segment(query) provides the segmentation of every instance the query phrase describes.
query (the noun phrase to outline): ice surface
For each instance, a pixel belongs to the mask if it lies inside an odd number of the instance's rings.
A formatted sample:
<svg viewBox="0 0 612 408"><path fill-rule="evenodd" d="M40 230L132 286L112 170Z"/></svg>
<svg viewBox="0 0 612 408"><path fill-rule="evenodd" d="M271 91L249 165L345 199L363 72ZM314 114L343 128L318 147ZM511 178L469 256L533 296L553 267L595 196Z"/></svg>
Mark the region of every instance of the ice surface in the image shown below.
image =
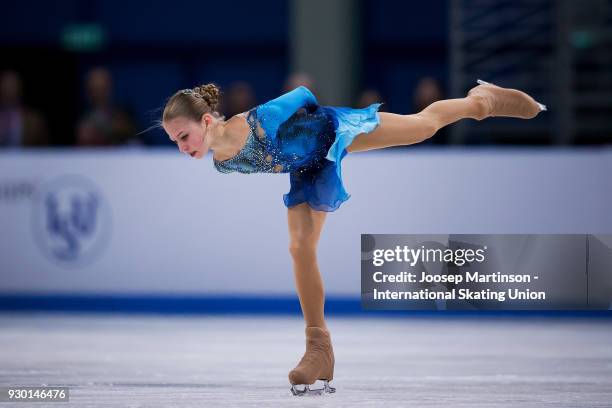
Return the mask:
<svg viewBox="0 0 612 408"><path fill-rule="evenodd" d="M202 317L34 314L1 314L0 319L0 385L43 386L70 386L70 403L0 403L0 407L152 407L317 406L376 407L380 406L451 407L493 406L608 407L612 404L612 326L609 319L509 318L398 318L380 319L336 318L328 320L336 355L335 377L331 384L338 392L318 397L293 397L286 375L300 359L304 349L304 332L302 319L283 317Z"/></svg>

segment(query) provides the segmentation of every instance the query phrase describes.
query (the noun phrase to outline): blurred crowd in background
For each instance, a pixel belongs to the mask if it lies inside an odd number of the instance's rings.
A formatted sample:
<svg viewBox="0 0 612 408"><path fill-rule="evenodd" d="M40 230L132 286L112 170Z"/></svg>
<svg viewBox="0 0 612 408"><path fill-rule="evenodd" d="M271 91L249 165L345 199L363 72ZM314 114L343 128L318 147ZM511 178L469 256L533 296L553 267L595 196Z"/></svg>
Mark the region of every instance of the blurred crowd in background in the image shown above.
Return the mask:
<svg viewBox="0 0 612 408"><path fill-rule="evenodd" d="M150 123L139 123L131 107L114 98L112 73L105 66L91 68L86 74L82 86L86 99L85 108L77 118L65 117L61 120L69 120L73 125L72 145L87 147L95 146L144 145L150 144L144 136ZM18 71L6 70L0 73L0 147L37 147L62 144L60 140L55 140L48 127L49 113L31 106L24 98L24 87L28 86ZM227 118L246 111L262 102L257 96L254 88L248 81L235 81L222 91L219 111ZM443 98L442 86L435 78L425 77L419 80L412 96L413 112L417 112L432 103ZM296 73L291 75L283 82L282 93L303 85L316 92L316 82L306 73ZM380 91L374 88L368 88L361 91L352 105L354 107L365 107L385 100ZM381 111L386 110L383 104ZM438 143L443 143L438 137Z"/></svg>
<svg viewBox="0 0 612 408"><path fill-rule="evenodd" d="M0 28L0 147L63 146L173 146L157 126L166 98L179 89L210 82L221 86L221 112L228 118L303 84L317 94L321 87L310 73L296 70L292 61L293 6L302 0L270 0L265 7L246 0L216 3L181 0L169 4L159 0L148 2L146 8L137 2L71 0L57 4L30 0L6 3ZM507 86L522 87L551 108L547 114L527 123L497 121L498 126L459 127L461 134L445 128L425 144L607 144L612 142L612 59L612 0L593 0L583 3L560 0L534 0L529 2L444 0L417 3L394 0L353 0L354 17L355 79L351 105L358 108L382 101L382 110L402 114L416 113L436 100L463 96L478 77Z"/></svg>

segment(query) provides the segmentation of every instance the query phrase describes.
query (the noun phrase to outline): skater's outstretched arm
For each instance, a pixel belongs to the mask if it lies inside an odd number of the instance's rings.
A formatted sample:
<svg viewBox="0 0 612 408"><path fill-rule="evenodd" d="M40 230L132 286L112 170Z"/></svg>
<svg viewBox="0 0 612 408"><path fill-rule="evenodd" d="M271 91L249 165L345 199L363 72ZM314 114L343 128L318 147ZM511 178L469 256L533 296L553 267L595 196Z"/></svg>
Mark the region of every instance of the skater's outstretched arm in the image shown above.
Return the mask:
<svg viewBox="0 0 612 408"><path fill-rule="evenodd" d="M317 99L307 87L301 86L289 92L258 107L257 111L261 126L269 137L274 141L279 126L288 119L301 108L308 108L318 105Z"/></svg>
<svg viewBox="0 0 612 408"><path fill-rule="evenodd" d="M318 104L317 100L313 93L305 86L299 86L293 90L282 95L261 105L269 109L278 109L283 116L290 116L302 107Z"/></svg>

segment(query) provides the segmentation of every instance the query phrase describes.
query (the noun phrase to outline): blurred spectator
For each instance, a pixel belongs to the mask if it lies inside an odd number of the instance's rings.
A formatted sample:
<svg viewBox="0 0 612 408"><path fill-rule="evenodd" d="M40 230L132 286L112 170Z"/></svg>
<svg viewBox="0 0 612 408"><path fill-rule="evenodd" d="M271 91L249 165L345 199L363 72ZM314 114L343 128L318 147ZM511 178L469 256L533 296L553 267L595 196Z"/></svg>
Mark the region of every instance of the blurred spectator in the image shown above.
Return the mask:
<svg viewBox="0 0 612 408"><path fill-rule="evenodd" d="M382 103L383 101L380 92L372 88L368 88L370 89L366 89L359 94L357 101L357 108L365 108L375 103ZM385 104L379 108L379 111L384 111Z"/></svg>
<svg viewBox="0 0 612 408"><path fill-rule="evenodd" d="M22 93L22 82L19 74L13 71L5 71L0 74L0 146L39 146L48 144L48 134L46 121L42 115L24 105Z"/></svg>
<svg viewBox="0 0 612 408"><path fill-rule="evenodd" d="M228 90L221 99L221 110L227 119L235 115L247 111L256 105L256 99L254 91L251 85L246 82L241 81L230 84Z"/></svg>
<svg viewBox="0 0 612 408"><path fill-rule="evenodd" d="M86 88L88 101L91 109L82 116L77 128L77 146L94 146L113 145L129 143L139 143L135 136L136 130L135 121L128 111L115 105L112 99L113 86L111 74L107 69L101 67L90 70L86 78Z"/></svg>
<svg viewBox="0 0 612 408"><path fill-rule="evenodd" d="M440 84L437 80L431 77L425 77L420 79L417 83L413 99L414 109L414 113L418 113L432 103L437 101L443 99L443 96Z"/></svg>
<svg viewBox="0 0 612 408"><path fill-rule="evenodd" d="M435 78L429 77L422 77L417 83L413 97L414 113L417 113L421 111L431 104L437 101L442 100L444 96L442 90L440 83ZM447 144L449 136L447 127L438 130L435 136L422 143L424 144Z"/></svg>
<svg viewBox="0 0 612 408"><path fill-rule="evenodd" d="M300 86L304 86L311 90L315 95L317 94L314 85L314 81L312 77L308 74L304 73L293 73L285 80L283 91L288 92Z"/></svg>

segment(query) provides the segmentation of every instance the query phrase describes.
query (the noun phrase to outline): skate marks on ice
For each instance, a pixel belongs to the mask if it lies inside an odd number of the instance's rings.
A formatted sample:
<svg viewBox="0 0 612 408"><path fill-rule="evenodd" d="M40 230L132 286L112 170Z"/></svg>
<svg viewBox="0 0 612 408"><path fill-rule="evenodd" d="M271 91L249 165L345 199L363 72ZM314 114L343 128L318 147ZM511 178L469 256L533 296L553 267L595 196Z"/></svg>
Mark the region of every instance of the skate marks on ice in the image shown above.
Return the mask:
<svg viewBox="0 0 612 408"><path fill-rule="evenodd" d="M430 407L437 406L471 407L475 405L568 407L573 406L608 406L612 398L612 349L609 345L612 329L609 320L477 318L349 319L330 319L328 323L333 338L336 363L334 378L330 385L338 390L333 394L298 397L291 395L287 374L304 352L303 322L298 318L275 318L147 317L32 315L0 315L0 385L70 386L70 403L36 403L37 407L77 406L81 407L258 406L337 406L373 407L387 405Z"/></svg>

